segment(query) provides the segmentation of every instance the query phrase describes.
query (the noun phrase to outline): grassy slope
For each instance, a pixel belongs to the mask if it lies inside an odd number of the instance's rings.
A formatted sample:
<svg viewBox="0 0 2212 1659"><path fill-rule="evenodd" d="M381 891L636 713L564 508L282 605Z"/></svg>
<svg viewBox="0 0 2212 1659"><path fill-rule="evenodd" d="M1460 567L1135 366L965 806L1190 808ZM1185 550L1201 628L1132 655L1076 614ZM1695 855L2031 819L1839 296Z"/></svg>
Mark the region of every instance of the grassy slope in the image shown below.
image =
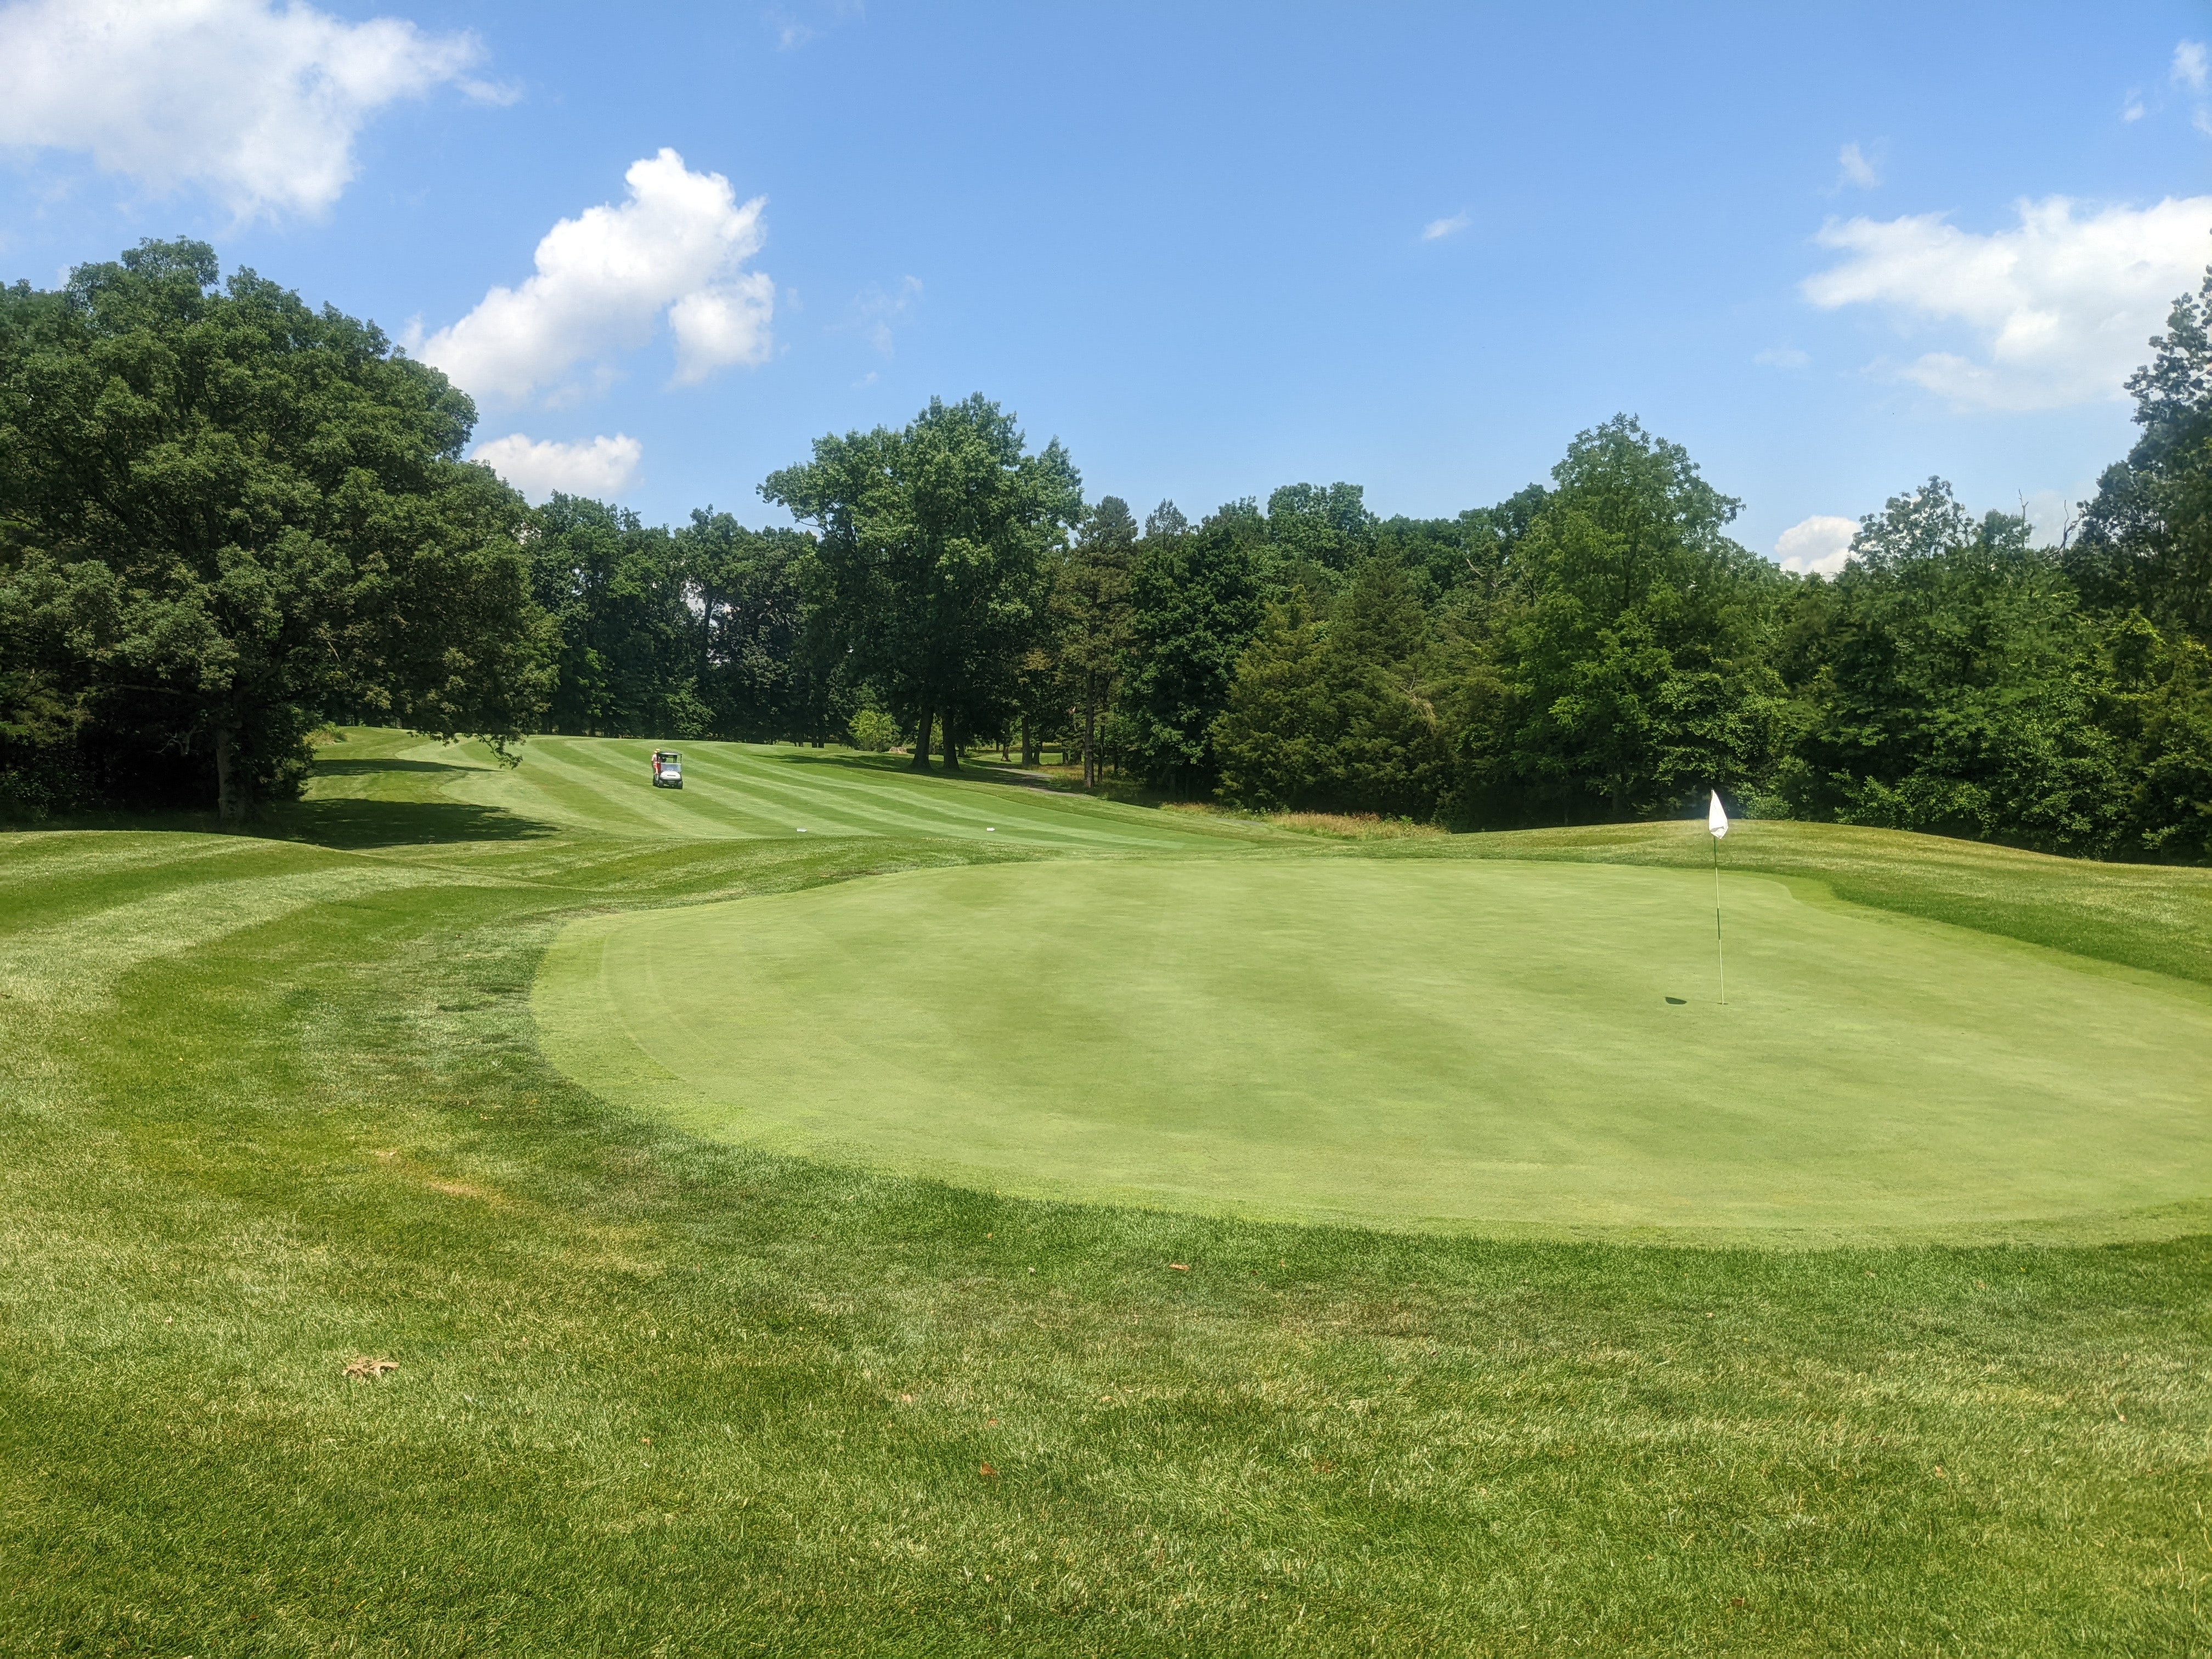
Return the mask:
<svg viewBox="0 0 2212 1659"><path fill-rule="evenodd" d="M477 776L383 770L356 776L292 821L324 844L167 834L39 835L0 842L0 1650L194 1654L483 1653L2182 1652L2204 1646L2212 1380L2206 1245L1778 1254L1425 1240L1016 1202L702 1144L608 1109L547 1072L531 1043L527 984L559 920L594 909L768 891L890 868L1036 854L992 838L656 839L596 823L539 834ZM1908 910L1972 905L2000 930L2204 980L2206 885L2192 873L2105 871L1883 839L1760 828L1729 848ZM1521 838L1517 854L1673 859L1668 831ZM362 1354L400 1362L380 1382L342 1376ZM1504 838L1463 838L1450 856L1510 850Z"/></svg>

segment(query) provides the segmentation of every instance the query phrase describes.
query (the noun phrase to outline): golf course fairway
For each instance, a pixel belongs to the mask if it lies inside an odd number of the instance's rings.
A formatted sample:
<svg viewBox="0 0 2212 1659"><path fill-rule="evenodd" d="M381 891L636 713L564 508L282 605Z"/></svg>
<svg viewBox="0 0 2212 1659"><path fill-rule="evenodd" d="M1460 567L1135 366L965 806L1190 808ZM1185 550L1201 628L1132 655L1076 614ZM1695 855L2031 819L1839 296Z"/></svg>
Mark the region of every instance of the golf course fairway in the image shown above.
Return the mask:
<svg viewBox="0 0 2212 1659"><path fill-rule="evenodd" d="M2212 1179L2212 1004L2199 988L1971 931L1835 902L1814 884L1744 874L1727 878L1728 1002L1718 1001L1711 877L1689 871L1576 864L1254 857L1041 863L913 872L726 903L590 917L569 925L544 959L532 1004L547 1057L604 1098L657 1113L694 1133L1014 1194L1419 1230L1670 1235L1803 1243L1901 1237L2125 1237L2172 1233L2201 1223Z"/></svg>

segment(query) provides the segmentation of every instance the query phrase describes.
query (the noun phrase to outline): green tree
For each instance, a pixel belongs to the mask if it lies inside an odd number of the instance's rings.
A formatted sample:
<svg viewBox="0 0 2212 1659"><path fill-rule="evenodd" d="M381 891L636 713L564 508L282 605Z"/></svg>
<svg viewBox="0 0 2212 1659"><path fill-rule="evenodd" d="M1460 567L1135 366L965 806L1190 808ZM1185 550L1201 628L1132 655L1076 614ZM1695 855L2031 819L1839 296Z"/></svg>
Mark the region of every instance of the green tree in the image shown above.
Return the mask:
<svg viewBox="0 0 2212 1659"><path fill-rule="evenodd" d="M1486 620L1488 664L1481 672L1498 693L1473 697L1461 741L1468 763L1454 812L1475 821L1510 821L1597 811L1615 818L1666 811L1708 786L1739 790L1764 780L1783 734L1784 690L1769 661L1771 623L1788 578L1725 535L1741 504L1711 487L1682 447L1653 437L1625 415L1578 435L1553 473L1555 487L1510 545L1510 573L1500 571L1496 614Z"/></svg>
<svg viewBox="0 0 2212 1659"><path fill-rule="evenodd" d="M1335 606L1327 653L1331 693L1340 723L1336 745L1341 784L1339 804L1348 808L1427 820L1450 781L1451 750L1437 712L1438 665L1418 578L1394 558L1370 556L1358 565Z"/></svg>
<svg viewBox="0 0 2212 1659"><path fill-rule="evenodd" d="M2095 723L2118 745L2125 787L2115 849L2136 855L2203 860L2212 856L2212 651L2185 632L2162 632L2137 611L2111 627L2104 641L2104 671L2096 690Z"/></svg>
<svg viewBox="0 0 2212 1659"><path fill-rule="evenodd" d="M1340 720L1328 695L1324 625L1311 614L1304 591L1299 588L1283 601L1267 605L1261 626L1238 659L1226 707L1212 732L1224 795L1245 805L1273 809L1309 807L1334 795L1340 781L1334 740Z"/></svg>
<svg viewBox="0 0 2212 1659"><path fill-rule="evenodd" d="M1287 569L1325 572L1327 575L1305 578L1327 591L1355 565L1374 544L1377 522L1364 505L1363 487L1340 482L1327 486L1303 483L1279 486L1269 495L1266 523L1267 542Z"/></svg>
<svg viewBox="0 0 2212 1659"><path fill-rule="evenodd" d="M556 676L546 718L552 731L591 735L707 736L709 714L695 691L696 623L688 606L674 547L665 529L643 525L633 512L594 501L557 494L538 512L530 544L534 596L558 628Z"/></svg>
<svg viewBox="0 0 2212 1659"><path fill-rule="evenodd" d="M1197 792L1212 788L1218 769L1211 733L1227 706L1238 659L1261 624L1264 606L1261 566L1266 525L1249 501L1227 505L1194 532L1169 502L1152 516L1132 567L1128 645L1117 709L1118 738L1146 781L1173 792Z"/></svg>
<svg viewBox="0 0 2212 1659"><path fill-rule="evenodd" d="M840 654L812 624L805 600L803 576L814 549L811 537L787 527L754 531L711 507L692 511L690 523L674 532L673 554L696 642L694 670L698 690L717 735L754 742L811 736L818 742L858 708L842 681Z"/></svg>
<svg viewBox="0 0 2212 1659"><path fill-rule="evenodd" d="M2212 644L2212 270L2198 294L2177 300L2164 335L2152 338L2153 360L2129 379L2142 434L2125 459L2106 471L2064 563L2088 605L2114 615L2138 610L2161 628L2181 628L2201 643Z"/></svg>
<svg viewBox="0 0 2212 1659"><path fill-rule="evenodd" d="M2025 520L1993 512L1977 522L1937 477L1867 519L1854 540L1852 557L1833 583L1807 585L1818 626L1797 631L1784 659L1806 710L1805 727L1779 777L1782 793L1797 816L1923 830L2083 854L2108 852L2124 835L2127 799L2124 752L2097 720L2100 686L2142 700L2155 671L2146 660L2113 681L2099 632L2082 613L2057 553L2032 546ZM2154 721L2154 697L2135 706Z"/></svg>
<svg viewBox="0 0 2212 1659"><path fill-rule="evenodd" d="M771 474L762 493L818 530L811 594L831 634L915 733L915 767L926 769L933 723L941 727L945 764L954 769L960 735L1001 719L1012 696L1012 678L1037 629L1043 557L1081 514L1080 478L1057 440L1033 455L1011 416L979 395L956 404L936 400L902 431L880 428L817 440L811 461Z"/></svg>
<svg viewBox="0 0 2212 1659"><path fill-rule="evenodd" d="M896 721L884 711L872 706L863 706L855 712L849 722L849 732L854 747L872 752L880 753L890 750L898 740L899 733Z"/></svg>
<svg viewBox="0 0 2212 1659"><path fill-rule="evenodd" d="M1130 641L1131 584L1139 540L1138 526L1125 501L1110 495L1103 499L1086 518L1070 556L1059 565L1049 607L1058 626L1056 641L1060 676L1080 714L1084 787L1095 790L1099 781L1098 727L1100 714L1110 706Z"/></svg>
<svg viewBox="0 0 2212 1659"><path fill-rule="evenodd" d="M38 718L0 720L18 733L62 732L110 793L131 795L134 776L183 788L196 770L228 823L304 775L307 733L341 714L393 720L445 737L475 732L502 748L533 725L544 695L542 620L529 596L525 504L487 471L459 460L474 422L474 406L432 368L393 354L381 332L241 270L221 287L214 251L200 242L146 242L113 263L80 266L60 294L0 290L0 693Z"/></svg>
<svg viewBox="0 0 2212 1659"><path fill-rule="evenodd" d="M1368 811L1426 819L1450 781L1450 753L1434 701L1434 655L1416 578L1389 556L1370 556L1358 566L1324 625L1309 618L1302 592L1269 609L1267 620L1240 659L1228 705L1214 732L1224 794L1255 805Z"/></svg>

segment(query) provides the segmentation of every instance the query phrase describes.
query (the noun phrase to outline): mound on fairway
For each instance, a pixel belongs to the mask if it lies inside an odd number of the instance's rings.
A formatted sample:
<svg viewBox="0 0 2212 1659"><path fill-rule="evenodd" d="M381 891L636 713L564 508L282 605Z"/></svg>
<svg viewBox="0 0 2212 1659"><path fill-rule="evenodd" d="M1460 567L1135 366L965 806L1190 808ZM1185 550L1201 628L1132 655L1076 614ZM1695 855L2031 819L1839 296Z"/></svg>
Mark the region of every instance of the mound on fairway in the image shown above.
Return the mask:
<svg viewBox="0 0 2212 1659"><path fill-rule="evenodd" d="M1519 1230L1629 1229L1808 1240L1908 1231L2116 1237L2201 1223L2212 1184L2212 1006L2198 988L1938 925L1848 907L1771 878L1731 877L1729 1005L1717 1004L1709 878L1686 872L1581 865L1254 859L1036 865L917 872L727 904L591 919L571 925L545 960L534 1003L547 1054L602 1096L672 1115L694 1131L1018 1192L1396 1226Z"/></svg>

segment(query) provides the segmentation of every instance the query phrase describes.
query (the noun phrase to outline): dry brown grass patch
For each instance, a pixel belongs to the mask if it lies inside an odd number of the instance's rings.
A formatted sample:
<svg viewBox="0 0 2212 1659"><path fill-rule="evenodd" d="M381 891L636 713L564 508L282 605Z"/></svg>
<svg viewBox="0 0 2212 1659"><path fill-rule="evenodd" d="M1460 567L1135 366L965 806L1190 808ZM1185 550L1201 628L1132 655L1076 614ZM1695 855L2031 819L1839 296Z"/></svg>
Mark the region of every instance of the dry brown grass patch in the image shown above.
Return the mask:
<svg viewBox="0 0 2212 1659"><path fill-rule="evenodd" d="M1398 839L1442 836L1448 832L1436 824L1414 822L1406 818L1385 818L1373 813L1341 813L1294 811L1268 814L1267 822L1294 831L1345 839Z"/></svg>

